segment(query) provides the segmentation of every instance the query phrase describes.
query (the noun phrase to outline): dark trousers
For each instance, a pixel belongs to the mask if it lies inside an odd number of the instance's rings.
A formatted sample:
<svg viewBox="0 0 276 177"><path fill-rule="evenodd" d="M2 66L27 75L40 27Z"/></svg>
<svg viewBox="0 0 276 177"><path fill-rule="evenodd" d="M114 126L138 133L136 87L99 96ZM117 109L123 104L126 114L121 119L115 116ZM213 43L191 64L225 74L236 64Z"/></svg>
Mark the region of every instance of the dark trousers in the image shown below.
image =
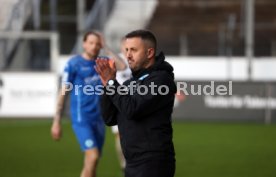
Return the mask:
<svg viewBox="0 0 276 177"><path fill-rule="evenodd" d="M125 177L174 177L175 169L175 160L147 160L149 161L145 161L142 163L133 163L129 164L129 162L126 166L125 173Z"/></svg>

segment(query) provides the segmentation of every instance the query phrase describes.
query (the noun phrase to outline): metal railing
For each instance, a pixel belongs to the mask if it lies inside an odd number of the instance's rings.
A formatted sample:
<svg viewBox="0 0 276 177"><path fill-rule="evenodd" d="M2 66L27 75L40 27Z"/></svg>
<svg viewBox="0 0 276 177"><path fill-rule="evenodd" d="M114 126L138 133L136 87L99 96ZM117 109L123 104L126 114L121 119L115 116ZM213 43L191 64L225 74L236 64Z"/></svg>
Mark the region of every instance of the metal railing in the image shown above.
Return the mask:
<svg viewBox="0 0 276 177"><path fill-rule="evenodd" d="M35 32L31 31L17 32L2 32L4 31L0 32L0 40L7 39L15 40L28 39L34 39L39 40L43 39L50 40L50 71L55 72L56 72L57 68L57 62L59 55L59 36L57 33L53 32ZM25 58L21 58L22 60Z"/></svg>
<svg viewBox="0 0 276 177"><path fill-rule="evenodd" d="M5 15L7 15L4 19L3 17L2 26L2 30L5 31L9 31L18 32L22 31L27 21L31 14L32 10L32 1L30 0L16 0L13 2L9 2L10 6L6 6L4 7L10 9L10 11ZM0 65L1 71L7 65L8 61L8 59L13 52L16 47L18 43L18 38L12 36L12 40L5 40L1 37L0 44ZM1 32L1 34L6 34L3 32Z"/></svg>
<svg viewBox="0 0 276 177"><path fill-rule="evenodd" d="M114 4L115 0L95 0L95 2L92 8L87 15L85 15L84 10L85 9L84 2L83 0L79 0L78 3L77 11L78 15L77 21L78 25L78 39L71 53L76 53L81 51L81 45L82 37L85 31L90 30L90 29L102 31Z"/></svg>

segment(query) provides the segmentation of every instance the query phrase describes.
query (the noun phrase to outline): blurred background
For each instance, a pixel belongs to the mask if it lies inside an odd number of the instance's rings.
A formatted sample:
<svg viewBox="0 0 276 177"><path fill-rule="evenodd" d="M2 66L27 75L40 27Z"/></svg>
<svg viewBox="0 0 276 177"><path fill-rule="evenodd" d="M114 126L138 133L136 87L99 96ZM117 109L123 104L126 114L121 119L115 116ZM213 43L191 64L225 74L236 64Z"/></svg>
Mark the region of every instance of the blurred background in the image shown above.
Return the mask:
<svg viewBox="0 0 276 177"><path fill-rule="evenodd" d="M77 0L0 0L0 177L24 176L28 177L47 176L68 177L78 176L82 165L82 156L71 129L67 109L64 119L64 136L62 141L57 143L52 141L50 135L51 119L55 112L56 100L60 77L66 62L71 56L81 52L81 39L86 30L94 29L103 32L107 43L115 52L120 53L120 40L126 33L136 29L149 29L156 35L158 43L158 51L164 51L166 60L174 66L176 82L186 82L188 92L201 92L204 86L216 88L221 85L227 86L229 95L211 94L207 95L199 94L193 95L180 92L176 95L175 109L173 114L174 138L177 162L176 177L274 177L276 173L276 70L276 0ZM123 176L116 157L113 134L107 129L106 141L98 175L102 177L118 177Z"/></svg>

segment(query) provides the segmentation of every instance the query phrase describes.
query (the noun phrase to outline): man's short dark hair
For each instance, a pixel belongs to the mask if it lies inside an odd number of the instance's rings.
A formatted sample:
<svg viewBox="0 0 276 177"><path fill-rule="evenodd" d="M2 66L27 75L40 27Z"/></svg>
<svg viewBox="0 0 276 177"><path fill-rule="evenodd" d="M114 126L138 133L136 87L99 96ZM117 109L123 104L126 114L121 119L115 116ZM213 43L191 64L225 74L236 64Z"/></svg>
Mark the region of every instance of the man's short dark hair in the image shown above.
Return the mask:
<svg viewBox="0 0 276 177"><path fill-rule="evenodd" d="M150 42L150 43L155 50L156 50L157 45L157 41L156 38L153 33L147 30L137 30L133 31L125 35L125 39L127 38L140 37L142 40Z"/></svg>
<svg viewBox="0 0 276 177"><path fill-rule="evenodd" d="M98 37L99 39L100 37L100 36L98 32L91 30L92 31L88 31L84 34L83 38L83 42L85 42L87 39L89 35L94 35Z"/></svg>

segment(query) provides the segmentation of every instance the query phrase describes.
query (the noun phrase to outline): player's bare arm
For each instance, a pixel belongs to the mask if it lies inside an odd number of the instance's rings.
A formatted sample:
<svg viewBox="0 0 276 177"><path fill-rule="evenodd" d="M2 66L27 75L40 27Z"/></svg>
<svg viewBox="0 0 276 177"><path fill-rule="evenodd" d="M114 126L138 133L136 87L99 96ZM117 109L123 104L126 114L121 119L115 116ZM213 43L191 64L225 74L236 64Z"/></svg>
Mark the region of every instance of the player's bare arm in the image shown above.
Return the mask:
<svg viewBox="0 0 276 177"><path fill-rule="evenodd" d="M55 140L59 140L62 136L61 118L62 117L65 103L67 97L69 92L67 91L65 86L64 85L60 91L58 98L57 108L56 109L56 113L53 119L53 121L51 129L51 134L53 139Z"/></svg>
<svg viewBox="0 0 276 177"><path fill-rule="evenodd" d="M101 33L97 33L100 35L101 39L101 43L102 47L107 55L108 55L115 61L115 65L117 70L123 70L127 68L127 66L121 57L117 54L111 49L109 47L105 42L103 35Z"/></svg>
<svg viewBox="0 0 276 177"><path fill-rule="evenodd" d="M126 69L127 66L126 65L122 58L114 52L107 46L105 46L104 49L106 53L110 56L111 56L112 59L114 59L116 68L118 70L122 70Z"/></svg>

